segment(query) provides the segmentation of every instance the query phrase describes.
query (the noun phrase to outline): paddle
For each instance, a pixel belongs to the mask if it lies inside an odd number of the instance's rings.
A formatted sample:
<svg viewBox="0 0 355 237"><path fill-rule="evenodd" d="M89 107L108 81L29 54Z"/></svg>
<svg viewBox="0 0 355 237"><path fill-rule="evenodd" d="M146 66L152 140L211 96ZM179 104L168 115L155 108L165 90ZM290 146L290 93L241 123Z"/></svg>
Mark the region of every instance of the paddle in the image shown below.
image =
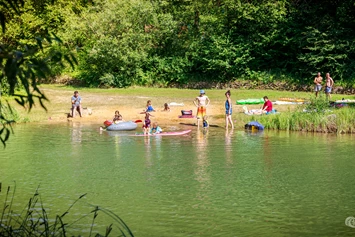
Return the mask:
<svg viewBox="0 0 355 237"><path fill-rule="evenodd" d="M184 123L178 123L181 125L194 126L198 126L196 124ZM209 127L219 127L221 126L210 124Z"/></svg>

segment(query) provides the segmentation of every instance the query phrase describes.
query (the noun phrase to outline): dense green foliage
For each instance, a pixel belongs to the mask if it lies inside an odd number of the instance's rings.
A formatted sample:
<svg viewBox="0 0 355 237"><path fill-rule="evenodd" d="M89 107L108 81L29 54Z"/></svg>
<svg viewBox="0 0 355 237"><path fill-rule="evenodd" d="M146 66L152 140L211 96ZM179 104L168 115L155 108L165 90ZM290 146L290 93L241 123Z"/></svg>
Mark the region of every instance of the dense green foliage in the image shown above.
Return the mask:
<svg viewBox="0 0 355 237"><path fill-rule="evenodd" d="M20 37L22 43L35 43L34 36L45 29L51 29L50 33L54 33L61 38L67 47L59 49L66 54L69 49L77 48L79 67L73 71L69 67L64 71L54 65L54 73L58 75L65 73L82 80L88 85L95 86L123 87L130 85L166 85L170 83L182 84L192 80L214 80L227 81L237 79L248 79L268 81L285 79L300 83L311 83L313 76L318 71L324 73L329 71L338 84L351 85L355 82L355 64L354 59L355 47L353 41L355 34L355 7L353 1L327 0L308 1L304 0L164 0L119 0L87 1L83 0L69 1L62 0L52 1L39 1L33 0L25 3L26 12L10 22L6 33L1 35L1 40L11 43ZM42 55L48 55L51 51L44 51Z"/></svg>
<svg viewBox="0 0 355 237"><path fill-rule="evenodd" d="M37 86L38 81L44 79L53 74L52 68L64 68L64 60L73 67L76 62L75 57L63 47L62 41L56 36L55 29L59 22L55 22L50 16L50 3L53 1L44 1L0 0L0 20L2 31L0 47L0 140L4 145L10 134L11 130L11 125L16 115L10 107L6 104L1 96L4 94L14 96L15 100L26 109L31 110L37 99L41 106L45 109L43 102L47 99ZM20 93L15 89L22 88L25 93Z"/></svg>

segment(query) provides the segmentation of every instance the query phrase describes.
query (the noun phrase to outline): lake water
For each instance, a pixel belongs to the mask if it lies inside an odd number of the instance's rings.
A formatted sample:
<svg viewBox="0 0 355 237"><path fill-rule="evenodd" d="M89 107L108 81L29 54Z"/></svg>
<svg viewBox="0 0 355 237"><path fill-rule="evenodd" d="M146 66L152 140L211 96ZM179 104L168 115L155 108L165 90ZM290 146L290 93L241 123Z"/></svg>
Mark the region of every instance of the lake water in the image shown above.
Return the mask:
<svg viewBox="0 0 355 237"><path fill-rule="evenodd" d="M149 137L128 136L135 132L98 132L98 126L73 122L65 124L27 124L14 126L15 134L11 136L6 148L0 151L0 180L3 189L0 196L3 201L6 186L16 187L13 209L21 212L38 186L43 204L51 218L63 213L81 194L88 193L70 211L65 220L71 223L89 213L95 204L115 213L125 221L135 235L139 237L162 236L326 236L355 236L355 229L345 225L345 218L355 215L355 137L351 135L320 134L267 131L260 133L249 133L237 130L227 132L222 128L210 128L206 134L195 127L183 126L169 127L168 130L179 130L192 129L191 133L183 136ZM71 234L88 235L91 215L71 225L69 229ZM113 222L111 218L103 213L99 213L94 229L104 233L104 227ZM118 233L114 226L114 237Z"/></svg>

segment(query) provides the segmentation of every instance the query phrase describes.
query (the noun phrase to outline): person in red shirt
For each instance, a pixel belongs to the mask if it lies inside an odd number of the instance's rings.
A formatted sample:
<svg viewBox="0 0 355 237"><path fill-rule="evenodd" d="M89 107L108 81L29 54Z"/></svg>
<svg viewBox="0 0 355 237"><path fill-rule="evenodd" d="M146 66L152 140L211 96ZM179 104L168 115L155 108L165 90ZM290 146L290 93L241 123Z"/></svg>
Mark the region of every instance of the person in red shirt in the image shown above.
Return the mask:
<svg viewBox="0 0 355 237"><path fill-rule="evenodd" d="M272 103L268 98L269 97L265 96L262 98L264 99L264 103L261 109L258 109L248 110L246 106L243 107L244 113L248 115L257 114L255 115L268 114L276 112L273 110Z"/></svg>
<svg viewBox="0 0 355 237"><path fill-rule="evenodd" d="M265 101L261 110L263 110L260 112L265 113L270 113L272 110L272 102L267 98L269 97L265 96L263 97L264 101Z"/></svg>

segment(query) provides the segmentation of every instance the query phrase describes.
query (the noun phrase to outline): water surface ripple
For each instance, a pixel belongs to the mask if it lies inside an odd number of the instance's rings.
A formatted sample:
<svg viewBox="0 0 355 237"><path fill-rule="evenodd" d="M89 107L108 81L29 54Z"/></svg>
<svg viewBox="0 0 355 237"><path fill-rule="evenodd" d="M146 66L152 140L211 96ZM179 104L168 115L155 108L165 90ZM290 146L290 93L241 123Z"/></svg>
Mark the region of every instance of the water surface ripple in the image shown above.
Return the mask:
<svg viewBox="0 0 355 237"><path fill-rule="evenodd" d="M0 158L0 173L3 186L11 185L16 181L16 191L14 209L22 210L38 186L44 205L52 218L64 212L81 194L88 193L70 212L67 221L72 222L89 213L94 208L88 204L101 206L119 215L128 225L136 236L303 236L355 236L355 230L343 224L346 218L355 215L355 190L352 182L355 178L354 137L350 135L308 134L268 131L261 133L248 133L244 131L226 131L221 128L211 128L206 132L193 128L192 133L183 136L161 137L139 137L129 136L135 132L99 132L97 126L77 123L66 124L25 124L15 126L15 135L11 137L6 148L2 150ZM91 218L86 218L70 227L71 233L77 235L88 235ZM103 214L94 227L103 233L104 228L113 221ZM191 127L182 126L165 129L191 129Z"/></svg>

